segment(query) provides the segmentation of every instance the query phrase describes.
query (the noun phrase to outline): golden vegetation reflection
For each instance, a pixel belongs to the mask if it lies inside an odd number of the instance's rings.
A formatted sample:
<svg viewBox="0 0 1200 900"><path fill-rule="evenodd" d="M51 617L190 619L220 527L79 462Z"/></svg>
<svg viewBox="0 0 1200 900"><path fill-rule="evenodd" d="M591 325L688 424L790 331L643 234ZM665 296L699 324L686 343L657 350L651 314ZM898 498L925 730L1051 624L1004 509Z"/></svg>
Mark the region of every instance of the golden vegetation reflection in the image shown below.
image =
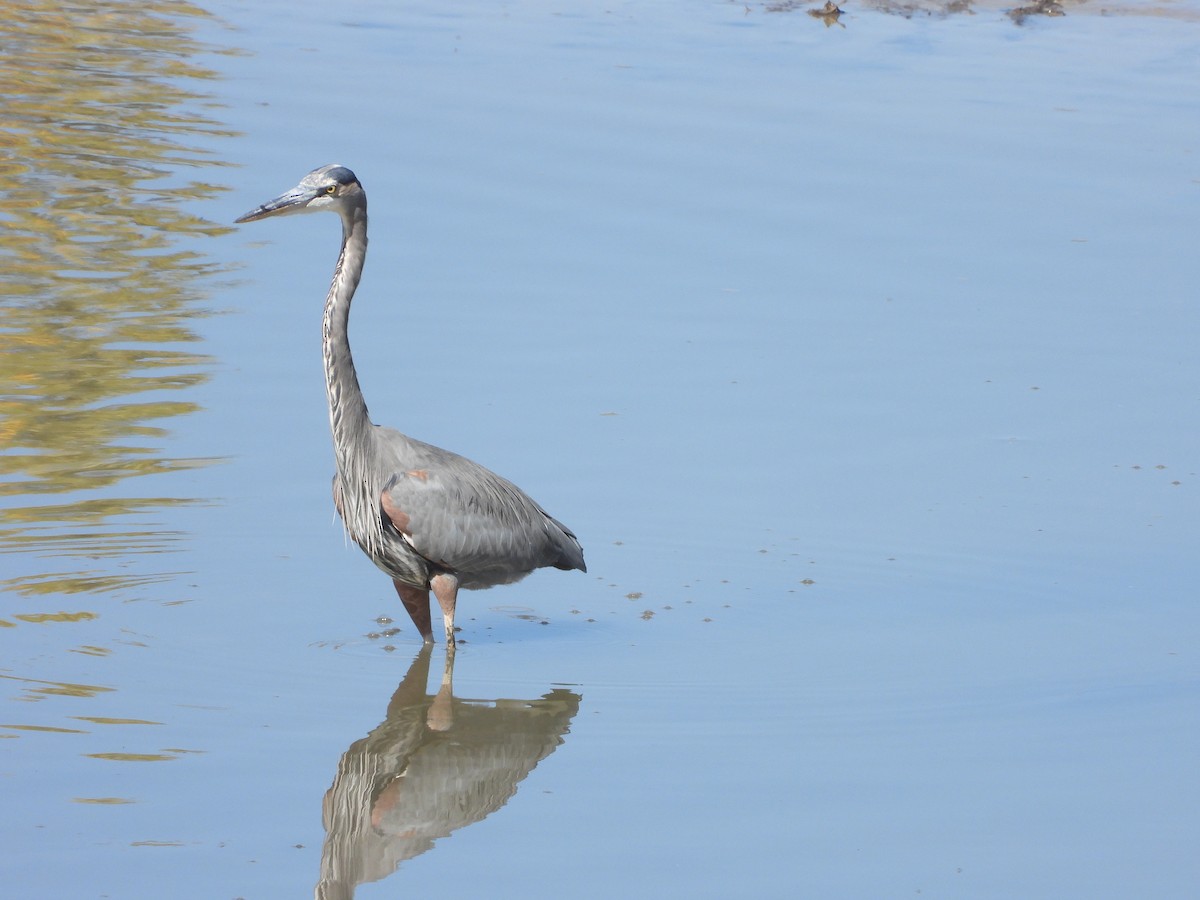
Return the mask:
<svg viewBox="0 0 1200 900"><path fill-rule="evenodd" d="M228 133L208 113L215 105L202 88L217 75L192 60L213 51L191 35L204 11L184 2L83 2L64 6L51 0L6 3L0 24L0 243L0 554L0 589L29 597L131 589L175 574L107 571L103 559L170 550L182 537L153 520L164 509L196 501L194 497L125 497L124 479L205 465L213 460L172 458L164 451L165 421L197 410L185 391L206 379L207 359L195 350L194 318L206 314L205 295L222 267L197 250L198 239L226 231L188 210L222 189L195 177L203 168L221 163L204 148ZM86 612L39 609L9 614L5 623L76 621Z"/></svg>

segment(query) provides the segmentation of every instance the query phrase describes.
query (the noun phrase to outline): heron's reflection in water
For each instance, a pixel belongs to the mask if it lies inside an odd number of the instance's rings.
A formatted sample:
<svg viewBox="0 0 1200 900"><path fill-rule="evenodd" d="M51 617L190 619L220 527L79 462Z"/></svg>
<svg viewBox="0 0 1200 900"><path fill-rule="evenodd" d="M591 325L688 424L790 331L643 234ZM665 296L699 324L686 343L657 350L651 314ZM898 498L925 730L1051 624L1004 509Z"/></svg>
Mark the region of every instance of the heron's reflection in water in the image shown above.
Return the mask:
<svg viewBox="0 0 1200 900"><path fill-rule="evenodd" d="M403 862L431 849L436 840L480 820L504 805L533 768L561 744L582 697L560 687L532 700L499 699L486 701L456 699L452 691L453 654L449 654L438 693L427 693L432 648L424 646L389 702L386 719L366 737L352 744L340 761L334 781L323 801L323 815L326 835L316 896L320 900L352 898L357 885L386 877Z"/></svg>

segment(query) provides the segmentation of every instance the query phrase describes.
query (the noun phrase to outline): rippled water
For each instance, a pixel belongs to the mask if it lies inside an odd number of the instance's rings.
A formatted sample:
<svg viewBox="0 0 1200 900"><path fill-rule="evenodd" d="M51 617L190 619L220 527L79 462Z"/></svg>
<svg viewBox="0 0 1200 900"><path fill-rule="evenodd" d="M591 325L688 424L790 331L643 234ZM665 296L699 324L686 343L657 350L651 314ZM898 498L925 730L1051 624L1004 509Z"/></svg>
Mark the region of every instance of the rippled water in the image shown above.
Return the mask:
<svg viewBox="0 0 1200 900"><path fill-rule="evenodd" d="M1196 256L1199 6L1067 4L1062 18L985 6L858 5L824 21L791 4L344 4L335 11L281 4L22 4L5 17L0 392L0 786L6 811L0 894L27 897L744 896L1188 897L1196 884L1197 610ZM320 302L337 249L332 216L230 226L236 216L332 160L354 167L372 197L372 247L351 328L360 377L375 419L472 457L518 482L583 539L590 573L541 572L518 585L460 597L461 646L452 669L421 648L386 579L344 541L328 500L331 467L319 356Z"/></svg>

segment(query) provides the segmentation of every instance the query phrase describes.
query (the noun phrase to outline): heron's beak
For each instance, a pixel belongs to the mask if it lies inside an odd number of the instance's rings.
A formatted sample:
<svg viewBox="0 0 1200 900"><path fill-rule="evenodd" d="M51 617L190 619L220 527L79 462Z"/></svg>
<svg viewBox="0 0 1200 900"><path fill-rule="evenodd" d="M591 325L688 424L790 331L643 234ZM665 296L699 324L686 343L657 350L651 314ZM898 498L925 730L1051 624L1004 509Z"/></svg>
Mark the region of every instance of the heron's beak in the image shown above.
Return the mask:
<svg viewBox="0 0 1200 900"><path fill-rule="evenodd" d="M316 190L298 185L281 195L265 203L236 219L235 223L245 223L277 215L284 215L304 212L308 204L319 195Z"/></svg>

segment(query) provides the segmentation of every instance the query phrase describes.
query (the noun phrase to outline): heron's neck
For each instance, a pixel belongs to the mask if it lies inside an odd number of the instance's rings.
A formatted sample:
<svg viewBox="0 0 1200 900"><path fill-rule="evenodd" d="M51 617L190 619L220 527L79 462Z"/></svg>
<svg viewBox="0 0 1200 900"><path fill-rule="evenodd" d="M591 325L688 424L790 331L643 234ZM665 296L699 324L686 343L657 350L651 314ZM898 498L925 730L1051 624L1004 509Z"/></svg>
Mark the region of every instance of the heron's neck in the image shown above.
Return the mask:
<svg viewBox="0 0 1200 900"><path fill-rule="evenodd" d="M356 375L348 338L348 322L351 303L363 270L367 245L367 212L364 204L343 216L343 243L325 305L323 324L323 350L331 429L336 452L338 469L344 481L358 482L360 473L350 471L356 441L363 444L373 432L368 412Z"/></svg>

